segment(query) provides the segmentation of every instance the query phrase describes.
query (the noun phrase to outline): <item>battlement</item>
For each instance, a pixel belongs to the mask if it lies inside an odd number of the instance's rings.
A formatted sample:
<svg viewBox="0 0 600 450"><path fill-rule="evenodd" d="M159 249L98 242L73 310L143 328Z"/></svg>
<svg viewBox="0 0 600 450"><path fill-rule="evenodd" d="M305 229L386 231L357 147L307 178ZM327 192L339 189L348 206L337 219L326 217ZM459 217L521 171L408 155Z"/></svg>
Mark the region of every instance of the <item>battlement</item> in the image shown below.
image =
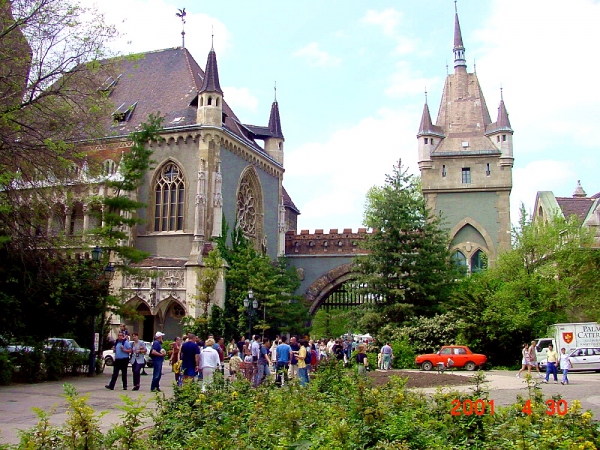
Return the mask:
<svg viewBox="0 0 600 450"><path fill-rule="evenodd" d="M290 256L295 255L335 255L340 254L344 255L364 253L364 250L360 250L359 245L360 241L364 240L367 234L372 234L365 228L359 228L356 233L351 229L345 229L341 232L337 229L330 229L328 233L324 233L324 229L316 229L314 233L310 233L309 230L301 230L299 234L294 231L287 231L285 237L285 254Z"/></svg>

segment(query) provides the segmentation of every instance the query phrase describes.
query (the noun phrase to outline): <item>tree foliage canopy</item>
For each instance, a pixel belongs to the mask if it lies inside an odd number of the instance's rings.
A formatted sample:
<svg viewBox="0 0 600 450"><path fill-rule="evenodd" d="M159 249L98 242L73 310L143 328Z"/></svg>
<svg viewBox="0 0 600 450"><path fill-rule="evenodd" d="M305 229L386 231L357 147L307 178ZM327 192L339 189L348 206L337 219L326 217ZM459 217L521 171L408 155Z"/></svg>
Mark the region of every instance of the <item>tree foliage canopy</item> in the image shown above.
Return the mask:
<svg viewBox="0 0 600 450"><path fill-rule="evenodd" d="M364 217L364 225L374 230L361 245L370 254L356 258L360 281L368 292L379 297L381 304L388 306L388 311L395 311L395 315L399 320L412 315L430 315L439 309L439 304L446 300L456 275L450 261L448 249L448 234L443 228L441 218L431 212L421 192L418 179L409 173L399 163L386 178L384 185L371 188L367 195Z"/></svg>

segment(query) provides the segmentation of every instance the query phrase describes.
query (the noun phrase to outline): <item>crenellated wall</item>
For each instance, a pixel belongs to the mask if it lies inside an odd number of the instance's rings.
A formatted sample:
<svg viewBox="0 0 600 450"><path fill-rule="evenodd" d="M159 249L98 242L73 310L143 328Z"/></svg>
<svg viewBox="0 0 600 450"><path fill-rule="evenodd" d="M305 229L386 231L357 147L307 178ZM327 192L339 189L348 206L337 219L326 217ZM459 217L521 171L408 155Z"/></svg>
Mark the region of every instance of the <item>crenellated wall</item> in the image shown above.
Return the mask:
<svg viewBox="0 0 600 450"><path fill-rule="evenodd" d="M366 228L359 228L356 233L351 229L345 229L340 233L338 229L330 229L328 233L324 233L324 229L317 229L314 233L310 233L309 230L301 230L299 234L294 231L287 231L285 237L285 252L286 256L312 255L334 256L347 255L352 255L360 253L359 246L359 242L365 239L365 236L369 233Z"/></svg>

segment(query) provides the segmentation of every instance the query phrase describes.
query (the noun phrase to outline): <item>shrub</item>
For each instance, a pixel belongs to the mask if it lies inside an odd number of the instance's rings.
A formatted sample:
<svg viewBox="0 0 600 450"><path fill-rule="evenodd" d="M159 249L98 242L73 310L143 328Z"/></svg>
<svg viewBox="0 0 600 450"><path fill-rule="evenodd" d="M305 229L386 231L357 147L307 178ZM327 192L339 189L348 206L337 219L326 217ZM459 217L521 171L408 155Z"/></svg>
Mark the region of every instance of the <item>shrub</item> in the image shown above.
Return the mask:
<svg viewBox="0 0 600 450"><path fill-rule="evenodd" d="M411 369L415 368L415 361L416 353L411 345L407 336L404 336L399 340L391 342L391 345L393 352L394 357L392 361L392 367L398 369Z"/></svg>
<svg viewBox="0 0 600 450"><path fill-rule="evenodd" d="M8 385L12 380L13 373L15 369L12 358L5 352L0 352L0 385Z"/></svg>

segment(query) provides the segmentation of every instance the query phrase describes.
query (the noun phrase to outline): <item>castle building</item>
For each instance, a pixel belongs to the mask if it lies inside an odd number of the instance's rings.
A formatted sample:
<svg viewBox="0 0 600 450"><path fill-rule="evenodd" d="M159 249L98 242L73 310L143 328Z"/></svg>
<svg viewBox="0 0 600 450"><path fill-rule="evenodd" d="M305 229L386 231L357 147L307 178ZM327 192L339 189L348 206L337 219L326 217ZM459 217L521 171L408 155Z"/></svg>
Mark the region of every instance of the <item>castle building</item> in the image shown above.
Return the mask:
<svg viewBox="0 0 600 450"><path fill-rule="evenodd" d="M513 148L513 133L503 98L500 102L496 121L492 122L477 75L467 71L465 52L458 16L455 12L454 47L454 73L447 74L436 122L432 121L428 104L426 99L417 136L418 142L418 159L423 193L431 210L442 215L449 229L451 241L450 247L454 261L468 272L475 272L494 262L500 251L510 249L510 206L509 199L512 186Z"/></svg>
<svg viewBox="0 0 600 450"><path fill-rule="evenodd" d="M86 143L82 149L91 158L102 163L105 178L118 177L121 158L131 145L127 136L153 113L164 117L163 141L152 144L154 165L146 175L142 186L133 196L147 205L136 212L144 223L130 230L129 244L150 254L149 258L136 265L143 275L113 279L113 288L121 293L125 303L143 319L127 323L130 328L148 341L158 329L165 332L170 340L182 331L180 321L183 316L197 317L203 313L194 297L197 293L198 277L204 266L204 257L216 246L214 239L221 236L225 220L230 230L237 225L256 248L275 258L285 252L285 232L294 225L299 212L282 185L284 170L284 140L277 99L272 104L267 126L243 124L227 103L220 83L216 52L211 48L203 71L186 48L179 47L146 53L117 63L117 72L107 80L101 88L116 107L112 115L106 119L106 138ZM49 224L49 232L76 235L98 226L98 214L92 214L100 205L94 204L94 196L106 194L101 179L91 180L82 169L67 197L57 200ZM222 307L224 302L224 280L220 279L211 302ZM113 326L121 320L115 316Z"/></svg>
<svg viewBox="0 0 600 450"><path fill-rule="evenodd" d="M600 247L600 192L588 197L578 180L576 188L571 197L556 197L552 191L538 191L536 197L532 218L534 222L545 221L556 215L568 218L574 215L582 226L594 230L596 246Z"/></svg>

